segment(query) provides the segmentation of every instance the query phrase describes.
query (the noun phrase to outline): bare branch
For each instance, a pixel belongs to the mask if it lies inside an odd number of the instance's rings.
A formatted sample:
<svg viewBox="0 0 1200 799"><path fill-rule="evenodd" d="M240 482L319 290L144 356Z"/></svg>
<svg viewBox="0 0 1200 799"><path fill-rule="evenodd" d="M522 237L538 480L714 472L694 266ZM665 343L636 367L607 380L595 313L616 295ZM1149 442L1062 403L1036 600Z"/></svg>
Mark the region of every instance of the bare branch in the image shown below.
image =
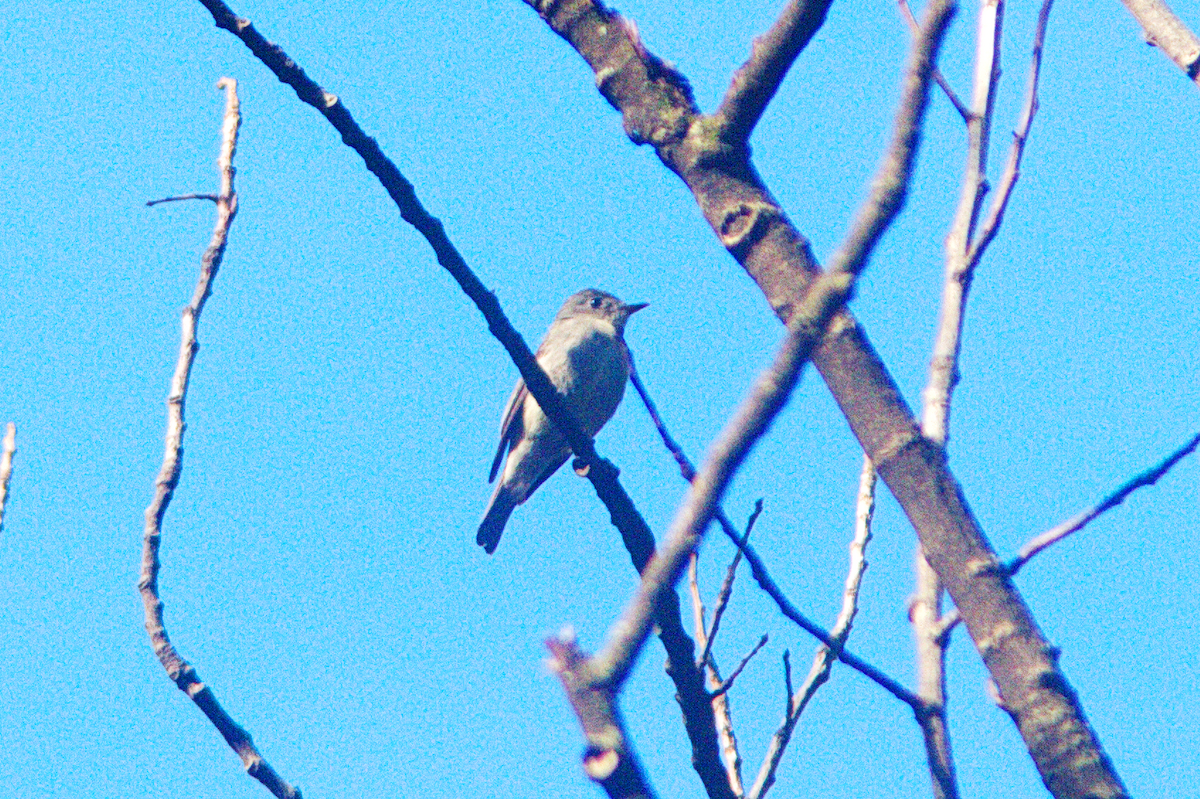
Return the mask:
<svg viewBox="0 0 1200 799"><path fill-rule="evenodd" d="M731 688L735 680L744 669L749 662L768 642L769 638L767 634L763 634L757 643L725 680L713 691L714 698L726 694Z"/></svg>
<svg viewBox="0 0 1200 799"><path fill-rule="evenodd" d="M1039 106L1038 89L1041 63L1049 17L1053 0L1043 0L1036 29L1024 100L1017 127L1014 133L1005 168L987 216L975 241L971 244L967 257L966 270L973 271L985 251L997 233L1009 200L1020 174L1020 165L1033 120Z"/></svg>
<svg viewBox="0 0 1200 799"><path fill-rule="evenodd" d="M1053 544L1082 529L1099 516L1122 503L1135 490L1153 485L1182 459L1197 449L1200 443L1199 433L1157 465L1133 477L1104 498L1097 504L1032 539L1021 547L1017 556L1004 564L1010 575L1015 575L1032 557Z"/></svg>
<svg viewBox="0 0 1200 799"><path fill-rule="evenodd" d="M190 193L191 194L179 195L148 201L144 204L149 207L164 203L194 200L198 199L210 201L217 203L220 199L219 195L212 194Z"/></svg>
<svg viewBox="0 0 1200 799"><path fill-rule="evenodd" d="M788 701L781 726L773 735L752 788L746 799L762 799L775 782L775 775L799 718L818 688L828 680L834 659L839 659L857 611L857 600L862 578L867 568L865 549L871 538L871 527L875 504L876 473L872 462L864 456L856 502L855 532L849 547L849 564L839 614L828 636L831 645L824 645L818 649L806 680L798 691L792 692L790 664L785 651L785 677L788 689Z"/></svg>
<svg viewBox="0 0 1200 799"><path fill-rule="evenodd" d="M941 608L943 589L940 579L918 544L914 554L916 586L909 613L915 641L918 681L917 691L932 712L918 718L924 744L935 799L956 799L959 794L946 717L945 656L948 639L941 632Z"/></svg>
<svg viewBox="0 0 1200 799"><path fill-rule="evenodd" d="M5 511L13 468L13 461L16 451L16 424L10 421L6 426L6 430L0 454L0 531L2 531Z"/></svg>
<svg viewBox="0 0 1200 799"><path fill-rule="evenodd" d="M944 446L947 440L951 393L958 380L957 366L960 348L963 313L973 274L967 256L980 209L987 190L986 163L996 86L1000 75L999 59L1004 5L1002 0L981 0L977 32L974 80L968 126L968 149L958 204L945 244L946 260L938 328L927 386L923 396L922 433L935 442Z"/></svg>
<svg viewBox="0 0 1200 799"><path fill-rule="evenodd" d="M1120 797L1128 794L1084 714L1079 699L1053 656L1054 647L1042 634L1022 597L1005 575L941 449L922 437L897 383L871 345L862 325L848 312L839 313L812 359L852 430L915 529L930 560L963 616L977 649L987 651L984 661L1045 783L1057 798L1093 794ZM822 273L806 238L792 225L760 177L747 152L730 151L711 135L711 119L700 116L685 77L647 50L625 20L592 0L574 0L568 3L526 0L590 65L600 92L622 115L625 132L634 143L650 143L661 161L686 184L717 238L756 283L780 320L787 324L798 312L800 299Z"/></svg>
<svg viewBox="0 0 1200 799"><path fill-rule="evenodd" d="M1031 539L1020 549L1018 555L1006 562L1003 566L1010 575L1014 575L1032 558L1053 544L1082 529L1101 515L1124 502L1132 492L1140 488L1152 486L1182 459L1200 447L1200 434L1197 434L1155 466L1137 475L1124 483L1094 506L1077 514L1069 519ZM933 633L944 638L961 620L958 611L954 610L942 617L940 625Z"/></svg>
<svg viewBox="0 0 1200 799"><path fill-rule="evenodd" d="M823 23L832 0L789 0L780 16L769 31L752 42L752 55L735 73L720 107L714 116L717 121L720 137L731 144L744 145L782 82L789 68Z"/></svg>
<svg viewBox="0 0 1200 799"><path fill-rule="evenodd" d="M1148 44L1159 47L1187 76L1195 84L1200 88L1200 41L1162 0L1121 0L1143 28Z"/></svg>
<svg viewBox="0 0 1200 799"><path fill-rule="evenodd" d="M420 232L435 252L440 265L447 270L486 318L490 332L500 341L517 366L531 394L552 421L562 431L598 495L608 509L635 567L641 572L654 556L654 536L617 478L617 468L596 454L592 440L586 436L524 341L505 316L495 296L485 288L447 236L440 221L428 213L417 197L413 186L361 128L338 98L320 87L281 48L265 39L248 20L237 17L222 0L199 0L212 15L217 26L234 34L284 83L291 87L301 100L317 109L340 134L344 143L360 155L400 210L402 218ZM674 682L693 753L693 763L712 799L729 799L730 795L719 759L712 706L701 675L694 665L694 644L683 628L678 596L673 593L665 599L656 618L660 636L669 658L667 672Z"/></svg>
<svg viewBox="0 0 1200 799"><path fill-rule="evenodd" d="M871 187L870 199L860 209L845 243L835 255L830 273L818 279L793 317L798 322L773 365L714 446L710 458L716 496L698 500L697 488L705 474L694 477L693 488L671 530L663 557L651 565L660 568L655 580L669 577L672 586L684 562L697 543L699 534L688 530L689 522L700 531L715 514L712 508L724 487L715 485L727 479L758 433L752 428L766 423L762 414L770 411L770 403L780 401L789 369L799 369L802 353L791 350L804 329L814 327L807 306L814 302L818 308L848 294L853 276L862 268L879 237L901 207L918 140L920 123L928 101L928 87L933 55L954 11L951 3L939 3L930 12L930 24L915 46L891 143ZM608 679L622 680L644 636L654 590L649 569L643 576L642 586L622 621L611 630L608 648L596 656ZM796 611L769 577L762 562L747 547L746 556L756 580L775 601L785 615L815 637L837 649L823 631ZM922 713L923 703L898 683L849 653L841 653L840 658ZM633 381L687 478L691 466L666 431L636 374ZM851 281L835 286L839 277L849 277ZM672 545L682 549L669 559Z"/></svg>
<svg viewBox="0 0 1200 799"><path fill-rule="evenodd" d="M226 100L218 165L221 185L216 204L217 216L210 242L202 258L200 276L190 304L182 311L180 348L167 402L167 429L163 461L155 483L155 496L146 511L140 576L138 585L144 606L145 624L153 648L169 677L202 711L241 759L248 773L280 799L299 799L300 791L287 783L261 755L247 732L231 718L218 702L211 689L202 682L194 667L179 655L170 641L163 620L164 605L158 593L159 557L163 519L179 480L182 468L185 405L191 370L199 347L196 337L199 320L222 260L231 224L237 213L238 202L234 186L234 165L240 117L236 80L223 77L217 85L225 90Z"/></svg>
<svg viewBox="0 0 1200 799"><path fill-rule="evenodd" d="M857 274L863 269L875 244L903 205L928 96L930 74L936 53L955 9L951 1L932 4L929 25L916 41L906 76L903 97L890 145L872 183L869 198L860 209L845 242L835 254L830 272L815 281L789 324L789 333L772 366L765 372L712 447L668 533L663 551L645 570L637 593L609 634L607 645L593 660L601 679L621 685L647 635L660 596L670 592L712 518L720 498L745 456L787 400L798 379L800 369L824 333L827 325L849 296Z"/></svg>
<svg viewBox="0 0 1200 799"><path fill-rule="evenodd" d="M935 69L933 76L935 82L943 92L964 122L970 122L970 113L953 90L939 69ZM898 0L898 6L906 20L912 34L916 35L919 31L919 24L912 12L906 0Z"/></svg>
<svg viewBox="0 0 1200 799"><path fill-rule="evenodd" d="M568 698L577 715L587 741L583 762L585 773L604 788L611 799L650 799L654 794L634 753L630 747L612 692L596 685L587 678L588 659L579 649L570 630L556 639L549 639L545 642L552 655L549 668L559 677Z"/></svg>
<svg viewBox="0 0 1200 799"><path fill-rule="evenodd" d="M712 624L705 638L701 654L697 661L701 665L706 663L720 625L720 621L728 605L731 595L737 568L743 556L743 552L756 521L763 509L763 501L760 499L756 501L754 509L747 522L745 532L740 541L728 568L717 598L714 608Z"/></svg>

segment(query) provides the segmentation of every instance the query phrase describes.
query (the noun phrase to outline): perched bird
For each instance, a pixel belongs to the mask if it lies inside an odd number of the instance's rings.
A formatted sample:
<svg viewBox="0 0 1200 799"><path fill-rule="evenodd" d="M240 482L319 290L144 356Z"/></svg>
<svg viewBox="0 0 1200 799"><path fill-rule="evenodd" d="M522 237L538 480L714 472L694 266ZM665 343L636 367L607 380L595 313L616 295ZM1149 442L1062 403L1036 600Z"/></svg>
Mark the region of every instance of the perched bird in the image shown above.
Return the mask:
<svg viewBox="0 0 1200 799"><path fill-rule="evenodd" d="M594 436L613 415L624 394L631 368L630 354L622 336L629 317L647 304L625 304L610 294L588 288L569 297L550 326L534 357L566 400L566 404L587 435ZM517 505L523 504L536 489L565 462L571 452L565 436L551 422L529 392L523 380L519 380L502 416L499 445L490 470L489 482L501 475L478 530L476 541L490 554L495 550L507 520Z"/></svg>

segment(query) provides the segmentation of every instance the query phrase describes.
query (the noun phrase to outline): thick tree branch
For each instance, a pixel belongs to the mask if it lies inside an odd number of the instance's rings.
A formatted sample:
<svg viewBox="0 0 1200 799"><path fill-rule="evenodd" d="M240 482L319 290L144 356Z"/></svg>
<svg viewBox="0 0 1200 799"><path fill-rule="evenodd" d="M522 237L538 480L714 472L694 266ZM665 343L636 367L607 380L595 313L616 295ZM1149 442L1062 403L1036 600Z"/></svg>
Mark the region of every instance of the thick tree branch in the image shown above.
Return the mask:
<svg viewBox="0 0 1200 799"><path fill-rule="evenodd" d="M1122 2L1143 28L1147 43L1159 48L1187 75L1188 79L1200 87L1200 41L1162 0L1122 0Z"/></svg>
<svg viewBox="0 0 1200 799"><path fill-rule="evenodd" d="M772 365L762 375L711 448L669 530L659 555L644 572L639 588L620 619L611 628L605 648L592 659L596 680L619 687L624 681L645 639L661 597L671 593L715 512L718 501L745 457L789 398L805 362L821 340L826 327L849 297L855 282L880 236L903 205L927 101L931 67L954 10L953 2L942 0L931 5L930 19L911 56L892 141L872 183L868 200L861 207L829 273L817 278L789 323L789 332Z"/></svg>
<svg viewBox="0 0 1200 799"><path fill-rule="evenodd" d="M155 496L145 513L143 548L138 588L144 605L145 624L153 649L170 678L202 711L241 759L248 773L280 799L299 799L300 791L287 783L259 753L249 734L228 715L209 687L202 682L194 667L181 656L170 642L163 620L164 605L158 593L159 557L163 519L181 475L182 467L185 406L191 370L199 347L196 337L198 323L223 257L230 226L237 213L238 202L234 186L234 157L240 120L236 81L223 77L218 84L227 94L222 130L222 141L218 164L221 186L216 202L217 216L210 242L202 258L200 277L190 303L182 312L180 348L167 402L167 429L163 461L155 483Z"/></svg>
<svg viewBox="0 0 1200 799"><path fill-rule="evenodd" d="M731 143L745 143L782 82L789 68L823 23L832 0L789 0L779 18L767 33L753 41L751 57L735 72L730 86L716 114L722 138Z"/></svg>
<svg viewBox="0 0 1200 799"><path fill-rule="evenodd" d="M634 753L628 744L626 733L613 696L586 680L587 657L579 649L571 633L545 641L552 654L550 668L559 678L583 729L587 745L583 759L584 772L602 787L612 799L652 799L654 794Z"/></svg>
<svg viewBox="0 0 1200 799"><path fill-rule="evenodd" d="M1045 783L1056 797L1124 797L1128 795L1085 718L1078 699L1056 663L1053 646L1044 638L969 510L940 447L921 436L911 411L857 321L845 310L837 315L812 359L863 448L913 524L930 559L959 610ZM720 241L755 280L780 320L791 321L803 296L821 273L807 242L794 227L760 179L743 148L730 148L718 139L714 120L699 114L685 78L643 47L628 22L592 0L525 0L590 64L602 95L622 113L625 131L635 143L651 143L662 162L685 182Z"/></svg>

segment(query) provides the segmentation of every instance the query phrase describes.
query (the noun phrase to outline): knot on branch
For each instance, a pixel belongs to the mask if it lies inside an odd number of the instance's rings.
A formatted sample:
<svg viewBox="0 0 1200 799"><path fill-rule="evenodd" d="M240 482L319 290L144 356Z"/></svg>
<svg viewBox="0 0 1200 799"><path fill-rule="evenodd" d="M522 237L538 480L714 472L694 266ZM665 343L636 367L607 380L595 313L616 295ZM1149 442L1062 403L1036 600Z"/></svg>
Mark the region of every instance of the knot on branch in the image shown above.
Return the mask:
<svg viewBox="0 0 1200 799"><path fill-rule="evenodd" d="M588 777L597 782L601 782L611 777L616 770L620 762L620 756L616 751L610 748L598 748L589 746L583 757L583 768Z"/></svg>
<svg viewBox="0 0 1200 799"><path fill-rule="evenodd" d="M723 245L740 261L748 251L763 238L773 222L783 218L780 209L770 204L762 202L744 202L727 209L723 215L717 232Z"/></svg>

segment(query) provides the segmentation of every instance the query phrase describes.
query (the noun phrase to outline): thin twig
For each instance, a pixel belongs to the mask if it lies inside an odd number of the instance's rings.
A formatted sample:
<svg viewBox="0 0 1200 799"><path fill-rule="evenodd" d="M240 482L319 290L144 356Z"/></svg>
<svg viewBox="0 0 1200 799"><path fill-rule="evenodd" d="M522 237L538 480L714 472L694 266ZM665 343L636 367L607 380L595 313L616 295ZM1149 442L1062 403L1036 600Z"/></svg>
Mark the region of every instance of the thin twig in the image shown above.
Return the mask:
<svg viewBox="0 0 1200 799"><path fill-rule="evenodd" d="M973 270L997 233L1007 206L1020 175L1020 165L1033 120L1039 107L1038 92L1040 70L1049 18L1053 0L1043 0L1039 13L1035 34L1023 105L1013 137L1004 171L987 216L968 252L966 269Z"/></svg>
<svg viewBox="0 0 1200 799"><path fill-rule="evenodd" d="M778 18L769 31L753 41L751 56L734 74L729 88L715 116L721 138L729 142L745 144L768 104L775 95L789 68L823 23L832 0L789 0Z"/></svg>
<svg viewBox="0 0 1200 799"><path fill-rule="evenodd" d="M841 609L828 637L833 646L823 645L818 649L808 675L798 691L793 692L791 685L790 663L785 652L785 676L788 686L788 699L782 724L773 735L751 791L747 795L747 799L762 799L775 782L775 775L799 718L819 687L829 679L834 660L838 659L848 637L857 611L859 590L866 568L865 549L871 538L875 499L876 473L870 459L864 456L856 500L854 536L849 546L849 565L843 591Z"/></svg>
<svg viewBox="0 0 1200 799"><path fill-rule="evenodd" d="M992 113L999 74L999 48L1002 32L1004 0L981 0L977 32L974 79L970 112L967 128L967 153L958 203L945 243L945 266L938 326L926 389L923 394L922 430L925 436L942 445L946 444L952 392L959 378L958 366L964 310L973 275L973 268L967 257L983 199L988 189L986 169Z"/></svg>
<svg viewBox="0 0 1200 799"><path fill-rule="evenodd" d="M712 692L714 697L722 696L728 692L736 679L744 669L749 662L768 642L769 638L767 634L763 634L756 644L724 681Z"/></svg>
<svg viewBox="0 0 1200 799"><path fill-rule="evenodd" d="M1104 498L1097 504L1032 539L1020 548L1017 556L1004 564L1010 575L1015 575L1032 557L1053 544L1082 529L1099 516L1123 503L1130 494L1140 488L1152 486L1176 464L1200 445L1199 433L1157 465L1133 477Z"/></svg>
<svg viewBox="0 0 1200 799"><path fill-rule="evenodd" d="M262 756L245 730L233 720L219 703L211 689L202 682L194 667L181 656L170 642L163 620L164 605L158 593L159 559L163 519L181 475L182 467L185 406L191 370L199 347L196 336L200 317L221 264L231 224L237 213L238 201L234 186L234 158L240 119L236 80L223 77L217 85L225 91L226 101L222 129L222 141L218 165L221 183L217 203L217 217L211 239L202 259L199 279L190 303L182 312L180 349L167 401L167 430L162 464L155 482L155 496L146 511L140 576L138 585L144 606L145 624L153 648L169 677L202 711L241 759L248 773L280 799L299 799L300 791L286 782Z"/></svg>
<svg viewBox="0 0 1200 799"><path fill-rule="evenodd" d="M6 426L6 430L0 455L0 531L2 531L5 511L13 468L13 461L16 451L16 424L10 421Z"/></svg>
<svg viewBox="0 0 1200 799"><path fill-rule="evenodd" d="M213 194L190 193L189 194L174 196L148 201L144 204L149 207L164 203L192 200L198 199L211 201L215 203L220 201L219 195Z"/></svg>
<svg viewBox="0 0 1200 799"><path fill-rule="evenodd" d="M710 695L717 738L729 789L736 798L743 794L740 772L741 758L733 728L732 714L727 695ZM688 579L693 611L693 624L697 642L705 655L697 660L697 667L704 672L706 689L711 692L722 683L717 663L711 652L711 643L708 637L704 606L698 582L698 552L694 552L689 560Z"/></svg>
<svg viewBox="0 0 1200 799"><path fill-rule="evenodd" d="M1085 527L1101 515L1123 503L1137 489L1152 486L1182 459L1200 447L1200 434L1197 434L1155 466L1131 478L1105 497L1098 503L1048 530L1032 538L1019 550L1018 554L1002 565L1009 575L1015 575L1027 562L1047 548ZM944 637L959 623L960 617L955 609L942 617L940 626L934 631L936 635Z"/></svg>
<svg viewBox="0 0 1200 799"><path fill-rule="evenodd" d="M743 556L743 550L747 543L754 526L763 508L763 499L756 500L754 509L747 522L745 532L740 541L728 568L714 606L712 623L707 634L702 652L697 662L702 665L706 662L711 650L723 616L732 594L732 590L737 568Z"/></svg>
<svg viewBox="0 0 1200 799"><path fill-rule="evenodd" d="M935 69L933 79L941 89L964 122L970 122L970 113L959 98L939 69ZM912 34L916 35L919 30L919 24L906 0L898 0L898 6L906 20Z"/></svg>

